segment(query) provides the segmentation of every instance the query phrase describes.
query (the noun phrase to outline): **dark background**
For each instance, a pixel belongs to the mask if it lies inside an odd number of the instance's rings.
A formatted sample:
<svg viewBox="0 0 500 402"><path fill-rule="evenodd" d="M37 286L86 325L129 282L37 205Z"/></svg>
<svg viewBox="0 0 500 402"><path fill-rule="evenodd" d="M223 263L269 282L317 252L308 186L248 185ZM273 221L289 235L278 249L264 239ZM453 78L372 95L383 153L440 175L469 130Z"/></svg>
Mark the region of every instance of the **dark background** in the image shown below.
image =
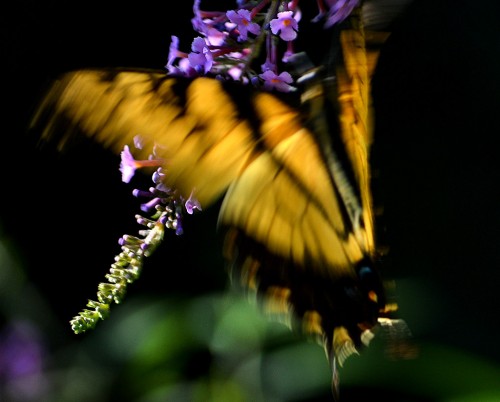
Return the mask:
<svg viewBox="0 0 500 402"><path fill-rule="evenodd" d="M5 398L35 400L38 395L57 396L57 400L137 400L147 392L130 384L133 378L150 390L162 382L151 380L162 366L159 362L139 369L125 341L121 358L105 349L123 341L119 323L149 305L174 307L176 301L185 304L227 289L219 251L221 242L214 234L216 211L212 209L188 221L185 237L169 236L163 247L147 264L140 280L131 286L124 305L114 307L110 320L88 335L73 336L67 323L95 293L118 249L117 238L138 229L132 216L138 211L138 201L131 196L132 186L121 183L117 157L89 142L64 154L37 144L36 133L27 132L27 125L36 103L50 81L62 72L83 67L133 66L162 69L166 62L171 33L185 38L184 47L189 48L191 34L191 2L147 1L129 4L112 1L88 1L82 4L55 1L18 1L0 16L2 63L2 179L0 229L4 251L0 284L4 333L17 322L28 322L42 344L44 359L41 366L46 393L13 398L4 363L0 362L0 373ZM373 82L376 125L374 156L377 201L384 205L384 238L392 249L384 276L396 279L401 313L410 326L421 349L421 358L398 367L369 355L348 362L341 374L345 401L356 400L363 395L383 395L386 400L443 400L452 396L460 400L487 400L485 395L499 389L500 355L497 339L500 328L498 289L500 282L500 240L498 126L500 83L500 8L495 1L483 2L415 0L397 24L383 51ZM82 388L95 387L100 399L76 393L67 399L58 376L83 367L78 355L86 355L88 382L80 376ZM198 346L194 352L186 352L188 378L202 378L215 362L213 349ZM327 375L306 400L329 398ZM279 335L286 345L298 343L296 338ZM159 357L167 346L162 343L152 354ZM299 360L285 360L300 370L303 363ZM275 400L295 400L285 393ZM163 320L161 313L151 319Z"/></svg>

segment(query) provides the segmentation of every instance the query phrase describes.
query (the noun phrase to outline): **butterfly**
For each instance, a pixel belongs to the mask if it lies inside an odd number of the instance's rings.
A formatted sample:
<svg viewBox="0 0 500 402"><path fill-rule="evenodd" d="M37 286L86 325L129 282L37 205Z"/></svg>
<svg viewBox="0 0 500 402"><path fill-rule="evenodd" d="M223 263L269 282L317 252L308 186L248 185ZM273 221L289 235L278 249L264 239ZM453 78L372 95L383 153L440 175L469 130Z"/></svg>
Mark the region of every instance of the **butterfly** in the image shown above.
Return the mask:
<svg viewBox="0 0 500 402"><path fill-rule="evenodd" d="M306 61L298 60L299 102L291 102L275 93L256 90L249 86L208 77L186 78L166 75L163 71L132 69L85 69L66 73L54 83L44 98L34 119L33 126L40 128L44 139L54 139L62 150L76 132L84 134L118 154L140 134L146 143L153 144L166 172L163 183L188 198L193 192L203 208L222 198L217 227L225 234L224 253L233 283L257 295L265 312L318 341L325 349L333 371L333 389L336 396L338 387L337 366L373 338L373 331L395 308L387 299L377 264L379 253L376 243L371 189L370 148L372 141L372 111L370 95L370 78L376 63L377 52L368 52L365 41L369 37L372 44L381 44L386 36L374 33L368 37L357 20L339 32L339 59L327 69L310 66ZM137 150L136 157L146 159L149 155L145 148Z"/></svg>

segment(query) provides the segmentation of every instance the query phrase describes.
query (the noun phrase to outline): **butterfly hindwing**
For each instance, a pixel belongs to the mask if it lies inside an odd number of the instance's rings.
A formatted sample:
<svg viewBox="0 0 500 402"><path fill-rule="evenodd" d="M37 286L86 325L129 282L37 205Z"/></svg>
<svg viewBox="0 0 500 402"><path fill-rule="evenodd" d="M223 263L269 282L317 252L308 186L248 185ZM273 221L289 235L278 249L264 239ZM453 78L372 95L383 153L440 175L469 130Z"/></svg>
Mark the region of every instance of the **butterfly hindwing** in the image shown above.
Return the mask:
<svg viewBox="0 0 500 402"><path fill-rule="evenodd" d="M273 148L259 155L231 186L222 206L221 223L228 226L234 226L244 231L255 240L267 246L270 251L284 258L291 259L301 266L312 260L316 263L308 269L318 269L328 276L352 275L352 263L362 258L362 252L342 217L342 206L332 185L328 171L323 162L318 145L309 131L297 125L288 137ZM329 267L339 268L328 273Z"/></svg>

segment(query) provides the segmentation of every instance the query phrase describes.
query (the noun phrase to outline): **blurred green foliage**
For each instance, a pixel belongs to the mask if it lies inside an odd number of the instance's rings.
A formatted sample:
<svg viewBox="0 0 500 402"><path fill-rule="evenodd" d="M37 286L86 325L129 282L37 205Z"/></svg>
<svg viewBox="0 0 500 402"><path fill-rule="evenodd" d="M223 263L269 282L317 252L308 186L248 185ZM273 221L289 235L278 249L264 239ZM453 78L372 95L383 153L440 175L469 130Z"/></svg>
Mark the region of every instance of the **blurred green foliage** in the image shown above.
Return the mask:
<svg viewBox="0 0 500 402"><path fill-rule="evenodd" d="M0 245L0 269L1 311L4 318L0 348L0 401L107 402L112 401L151 402L169 401L182 402L311 401L330 400L330 371L322 348L292 334L283 325L269 322L262 316L254 304L239 294L229 291L206 293L195 296L169 295L159 296L129 295L126 303L115 307L113 314L95 330L83 335L73 335L68 325L56 321L45 300L27 276L16 255L16 247L4 237ZM416 340L420 353L417 359L393 361L384 356L384 339L377 336L371 346L360 355L349 359L340 371L342 400L347 402L377 395L388 401L494 402L500 400L500 366L476 355L433 342Z"/></svg>

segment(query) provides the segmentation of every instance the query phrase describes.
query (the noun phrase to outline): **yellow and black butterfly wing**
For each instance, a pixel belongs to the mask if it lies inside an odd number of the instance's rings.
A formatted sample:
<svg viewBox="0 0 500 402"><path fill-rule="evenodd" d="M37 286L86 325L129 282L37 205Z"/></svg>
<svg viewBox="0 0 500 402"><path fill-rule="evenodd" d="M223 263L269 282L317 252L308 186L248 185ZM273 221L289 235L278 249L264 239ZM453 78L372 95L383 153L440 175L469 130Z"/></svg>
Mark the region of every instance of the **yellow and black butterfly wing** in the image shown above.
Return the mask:
<svg viewBox="0 0 500 402"><path fill-rule="evenodd" d="M248 91L247 95L253 108L251 118L259 122L259 126L236 107L228 91L221 82L207 78L188 79L166 77L162 74L150 72L83 70L67 74L54 85L41 108L34 124L39 125L44 114L48 119L45 124L44 138L62 134L58 140L61 147L69 140L72 130L82 132L118 153L138 135L157 146L156 154L162 158L168 173L165 178L166 184L181 191L187 197L193 191L203 207L218 199L231 186L221 210L221 223L229 226L234 225L246 231L248 235L268 246L271 251L304 265L306 255L325 266L339 266L331 274L343 275L349 273L349 263L361 257L361 251L345 226L338 198L332 185L328 171L321 158L321 151L312 134L303 126L298 112L270 94ZM147 151L135 150L138 157L147 158ZM238 86L237 91L245 90Z"/></svg>
<svg viewBox="0 0 500 402"><path fill-rule="evenodd" d="M198 199L204 207L216 200L255 156L255 140L248 120L241 118L237 107L226 93L219 81L206 78L191 80L180 78L167 78L163 72L110 69L112 70L82 70L64 74L50 89L33 121L33 126L44 126L42 139L55 139L62 149L75 133L85 134L119 154L125 145L131 145L135 136L140 135L146 143L157 145L156 154L164 160L164 165L168 170L167 184L177 189L187 198L194 188ZM137 158L147 159L151 148L145 145L143 149L133 151Z"/></svg>
<svg viewBox="0 0 500 402"><path fill-rule="evenodd" d="M246 235L269 248L272 252L305 267L310 260L316 261L316 266L308 269L317 269L323 275L333 278L352 274L351 264L362 258L362 252L352 233L346 225L342 211L343 207L332 184L328 169L323 162L322 153L319 145L310 131L302 126L298 115L287 106L271 95L262 93L255 96L255 108L258 119L262 122L260 129L265 152L260 153L231 185L223 203L219 222L226 226L238 228L245 231ZM338 267L332 271L328 267Z"/></svg>
<svg viewBox="0 0 500 402"><path fill-rule="evenodd" d="M49 112L43 138L63 133L59 140L60 147L70 139L71 130L77 129L118 153L139 134L146 140L157 145L157 153L163 160L168 173L165 179L168 185L178 189L187 197L193 189L202 206L207 206L220 197L232 183L221 212L221 222L226 225L236 225L283 257L292 259L303 265L307 254L323 266L334 265L339 275L348 273L349 262L346 256L355 255L351 260L360 259L361 252L354 241L346 241L351 234L345 229L338 198L332 186L327 168L323 164L319 147L311 133L303 127L298 113L272 95L247 91L254 113L251 117L261 123L258 127L239 111L221 82L207 78L188 80L177 78L166 78L163 74L131 71L102 71L84 70L67 74L54 85L39 113L38 121ZM346 247L350 247L349 253L341 249Z"/></svg>

